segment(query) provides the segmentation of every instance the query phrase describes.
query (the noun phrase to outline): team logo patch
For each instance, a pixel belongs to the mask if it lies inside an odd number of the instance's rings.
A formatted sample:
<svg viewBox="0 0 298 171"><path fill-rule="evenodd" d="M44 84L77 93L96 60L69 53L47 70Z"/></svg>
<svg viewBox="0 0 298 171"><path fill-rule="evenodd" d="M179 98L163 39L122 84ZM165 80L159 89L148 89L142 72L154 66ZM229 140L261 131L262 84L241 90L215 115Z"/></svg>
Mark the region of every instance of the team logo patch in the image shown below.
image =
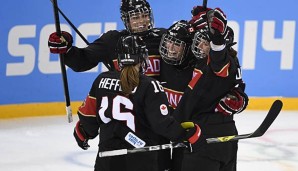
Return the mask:
<svg viewBox="0 0 298 171"><path fill-rule="evenodd" d="M168 113L168 109L166 105L165 104L161 104L163 105L160 105L160 110L162 115L167 115Z"/></svg>

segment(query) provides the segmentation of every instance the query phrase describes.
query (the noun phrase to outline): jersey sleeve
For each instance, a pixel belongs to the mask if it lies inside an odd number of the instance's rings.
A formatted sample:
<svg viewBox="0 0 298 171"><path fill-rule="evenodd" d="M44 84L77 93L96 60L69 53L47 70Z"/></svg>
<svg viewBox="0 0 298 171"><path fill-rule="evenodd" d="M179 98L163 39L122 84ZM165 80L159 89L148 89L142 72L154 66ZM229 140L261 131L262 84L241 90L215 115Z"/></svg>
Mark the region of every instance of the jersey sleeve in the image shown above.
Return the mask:
<svg viewBox="0 0 298 171"><path fill-rule="evenodd" d="M158 81L152 80L149 84L146 90L145 97L145 111L146 117L150 125L150 126L154 132L163 136L173 141L177 141L179 140L184 136L185 132L183 128L181 126L171 115L169 109L168 101L165 93L163 89L163 88Z"/></svg>
<svg viewBox="0 0 298 171"><path fill-rule="evenodd" d="M93 85L89 93L86 98L82 104L79 108L77 113L81 123L85 131L88 135L90 137L96 137L98 134L99 126L99 122L98 124L96 116L97 108L97 103L95 93L95 87L93 82Z"/></svg>
<svg viewBox="0 0 298 171"><path fill-rule="evenodd" d="M229 75L230 61L227 52L226 48L222 49L224 50L217 51L210 49L210 65L213 71L217 76L224 77L228 77Z"/></svg>
<svg viewBox="0 0 298 171"><path fill-rule="evenodd" d="M99 38L94 41L95 42L90 43L87 47L81 48L74 46L65 54L65 64L72 69L77 72L81 72L89 70L98 65L99 62L103 62L104 64L108 64L112 66L113 67L112 62L113 64L112 60L114 57L115 47L117 43L120 33L117 31L110 31L106 33L105 33Z"/></svg>

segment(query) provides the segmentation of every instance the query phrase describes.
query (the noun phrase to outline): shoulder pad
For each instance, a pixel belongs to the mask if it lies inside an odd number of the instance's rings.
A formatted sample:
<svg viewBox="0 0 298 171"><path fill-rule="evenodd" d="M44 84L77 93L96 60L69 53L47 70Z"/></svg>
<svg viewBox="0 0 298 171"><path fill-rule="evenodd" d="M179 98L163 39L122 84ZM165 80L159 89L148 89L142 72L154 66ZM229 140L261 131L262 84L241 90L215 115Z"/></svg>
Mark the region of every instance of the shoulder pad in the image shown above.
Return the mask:
<svg viewBox="0 0 298 171"><path fill-rule="evenodd" d="M125 29L123 30L121 30L119 31L121 35L128 35L130 33Z"/></svg>
<svg viewBox="0 0 298 171"><path fill-rule="evenodd" d="M167 30L164 28L154 28L151 30L151 34L158 35L160 36L164 34L164 32L165 34Z"/></svg>

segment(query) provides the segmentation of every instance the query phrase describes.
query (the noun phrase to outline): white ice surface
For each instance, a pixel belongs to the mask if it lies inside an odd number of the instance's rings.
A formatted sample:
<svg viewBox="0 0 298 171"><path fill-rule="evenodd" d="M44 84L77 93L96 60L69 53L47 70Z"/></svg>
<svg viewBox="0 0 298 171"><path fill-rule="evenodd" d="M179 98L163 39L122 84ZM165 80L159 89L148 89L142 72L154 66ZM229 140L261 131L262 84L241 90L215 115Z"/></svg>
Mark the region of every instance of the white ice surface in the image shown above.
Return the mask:
<svg viewBox="0 0 298 171"><path fill-rule="evenodd" d="M76 122L78 118L75 114L73 123L67 123L66 116L43 117L25 118L18 119L0 120L0 171L60 171L64 170L79 171L92 171L96 156L98 139L88 142L92 146L86 151L82 150L77 146L72 134ZM263 137L244 140L239 141L238 164L238 170L241 171L298 171L298 112L287 112L283 111L281 113ZM252 132L257 128L265 116L266 111L246 111L241 114L237 115L235 119L237 124L239 133L244 134Z"/></svg>

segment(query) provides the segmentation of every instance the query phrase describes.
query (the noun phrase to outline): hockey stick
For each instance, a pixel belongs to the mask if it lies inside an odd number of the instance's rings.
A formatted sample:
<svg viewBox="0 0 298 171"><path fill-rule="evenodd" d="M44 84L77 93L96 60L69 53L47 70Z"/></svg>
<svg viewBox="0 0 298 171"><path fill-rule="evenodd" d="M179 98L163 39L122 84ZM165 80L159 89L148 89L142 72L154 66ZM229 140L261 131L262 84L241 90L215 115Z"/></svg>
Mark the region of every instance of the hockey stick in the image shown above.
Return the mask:
<svg viewBox="0 0 298 171"><path fill-rule="evenodd" d="M203 0L203 7L205 11L207 8L207 0Z"/></svg>
<svg viewBox="0 0 298 171"><path fill-rule="evenodd" d="M257 130L252 133L249 134L235 135L220 137L212 138L208 138L206 139L207 143L219 143L238 140L243 139L258 137L262 136L268 129L274 121L280 112L282 108L283 104L281 100L276 100L272 105L268 112L268 113L265 118L261 124L257 129ZM190 148L190 146L185 143L169 143L171 144L167 144L152 146L147 146L139 148L126 149L122 149L109 151L99 152L99 157L108 157L122 155L141 152L146 152L160 150L174 148Z"/></svg>
<svg viewBox="0 0 298 171"><path fill-rule="evenodd" d="M217 143L233 141L243 139L258 137L262 136L267 130L271 125L279 114L281 110L283 105L282 101L278 100L276 100L272 105L267 115L261 124L254 132L249 134L235 135L226 136L213 138L208 138L206 139L207 143Z"/></svg>
<svg viewBox="0 0 298 171"><path fill-rule="evenodd" d="M88 41L81 33L68 18L62 11L63 10L59 10L61 9L57 6L58 11L68 23L75 31L86 44L89 45L90 43ZM113 69L112 69L110 65L103 62L103 63L108 70L115 70ZM53 0L49 0L53 3L54 4Z"/></svg>
<svg viewBox="0 0 298 171"><path fill-rule="evenodd" d="M188 146L186 144L182 143L170 143L168 144L159 145L151 146L147 146L138 148L126 149L122 149L109 151L99 152L99 157L107 157L123 155L134 153L143 152L155 151L160 150L176 148L188 148Z"/></svg>
<svg viewBox="0 0 298 171"><path fill-rule="evenodd" d="M64 54L59 54L60 56L60 63L62 75L64 90L65 99L66 103L66 112L68 120L68 121L70 124L73 120L72 116L72 112L70 104L70 100L68 87L68 83L67 79L66 70L64 62ZM59 21L58 9L57 0L53 0L53 4L54 16L56 29L57 35L61 37L60 20Z"/></svg>
<svg viewBox="0 0 298 171"><path fill-rule="evenodd" d="M61 8L57 7L58 11L70 25L81 38L88 46L90 43L88 41L80 32L73 24L68 18L60 9ZM49 0L53 3L54 3L53 0Z"/></svg>

